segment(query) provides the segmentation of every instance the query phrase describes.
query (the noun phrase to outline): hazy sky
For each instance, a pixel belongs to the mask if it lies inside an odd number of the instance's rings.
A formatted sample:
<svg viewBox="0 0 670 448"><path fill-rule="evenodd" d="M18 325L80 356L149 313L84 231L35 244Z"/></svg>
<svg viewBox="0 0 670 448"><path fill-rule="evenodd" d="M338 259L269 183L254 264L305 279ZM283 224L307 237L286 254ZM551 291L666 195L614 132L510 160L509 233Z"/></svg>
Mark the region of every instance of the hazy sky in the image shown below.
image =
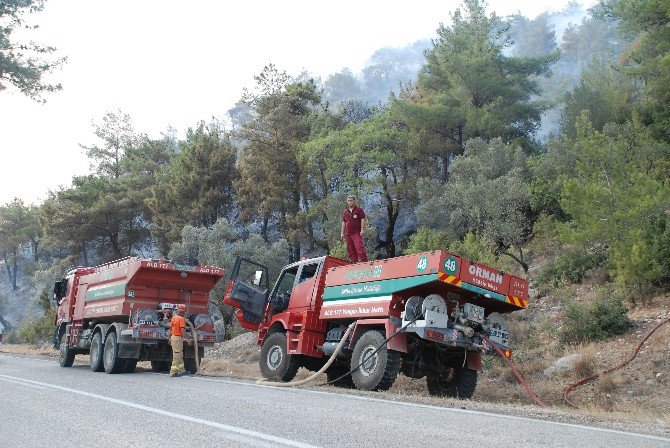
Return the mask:
<svg viewBox="0 0 670 448"><path fill-rule="evenodd" d="M170 125L182 133L186 128L211 117L224 118L228 109L239 99L243 88L253 85L253 77L269 62L294 75L304 69L323 78L348 66L356 74L375 50L387 46L400 47L424 38L433 38L440 22L449 23L449 14L461 3L455 0L398 2L392 1L261 1L257 0L230 2L221 1L77 0L48 0L44 11L27 19L40 27L23 38L58 47L58 55L68 56L68 63L50 78L63 84L62 92L46 95L47 104L37 103L9 89L0 93L0 151L2 158L0 173L0 205L18 197L29 203L39 202L60 185L69 185L72 175L88 173L89 163L80 145L97 143L90 122L99 122L106 111L119 109L131 115L136 130L158 138ZM489 10L503 16L519 11L530 18L544 12L564 9L569 0L490 0ZM596 0L580 0L587 6L592 6Z"/></svg>

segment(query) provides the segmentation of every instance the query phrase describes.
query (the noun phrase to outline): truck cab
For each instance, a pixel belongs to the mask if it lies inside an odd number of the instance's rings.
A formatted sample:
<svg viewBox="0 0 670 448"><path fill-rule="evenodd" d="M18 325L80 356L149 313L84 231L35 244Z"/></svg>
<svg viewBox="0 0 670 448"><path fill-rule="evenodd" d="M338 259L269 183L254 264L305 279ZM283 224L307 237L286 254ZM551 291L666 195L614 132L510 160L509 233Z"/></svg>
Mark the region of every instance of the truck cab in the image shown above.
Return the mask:
<svg viewBox="0 0 670 448"><path fill-rule="evenodd" d="M346 265L346 261L331 256L323 256L318 258L306 259L284 266L271 290L269 286L269 274L266 266L244 258L238 257L234 266L229 284L223 302L238 309L237 316L240 325L244 328L265 334L273 323L280 322L286 325L294 320L297 315L318 313L321 305L321 297L325 284L325 273L332 267Z"/></svg>

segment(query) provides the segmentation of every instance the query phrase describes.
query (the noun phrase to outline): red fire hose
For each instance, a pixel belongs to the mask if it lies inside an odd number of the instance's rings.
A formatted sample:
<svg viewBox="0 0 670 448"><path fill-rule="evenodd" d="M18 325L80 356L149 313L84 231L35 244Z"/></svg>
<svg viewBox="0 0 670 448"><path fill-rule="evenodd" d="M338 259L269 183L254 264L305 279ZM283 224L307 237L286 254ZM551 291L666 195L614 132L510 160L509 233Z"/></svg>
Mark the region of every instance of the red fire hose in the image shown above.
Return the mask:
<svg viewBox="0 0 670 448"><path fill-rule="evenodd" d="M506 357L501 349L492 341L487 337L483 335L483 339L491 345L505 361L508 365L516 377L532 399L537 405L543 408L547 408L548 406L540 400L538 396L534 393L526 381L522 378L520 374L510 359Z"/></svg>
<svg viewBox="0 0 670 448"><path fill-rule="evenodd" d="M569 393L577 387L603 375L610 373L625 366L633 360L637 355L642 346L651 335L659 328L670 321L670 316L661 321L644 336L636 346L627 359L616 365L615 366L603 371L583 378L567 387L564 392L563 399L567 405L578 408L568 397Z"/></svg>

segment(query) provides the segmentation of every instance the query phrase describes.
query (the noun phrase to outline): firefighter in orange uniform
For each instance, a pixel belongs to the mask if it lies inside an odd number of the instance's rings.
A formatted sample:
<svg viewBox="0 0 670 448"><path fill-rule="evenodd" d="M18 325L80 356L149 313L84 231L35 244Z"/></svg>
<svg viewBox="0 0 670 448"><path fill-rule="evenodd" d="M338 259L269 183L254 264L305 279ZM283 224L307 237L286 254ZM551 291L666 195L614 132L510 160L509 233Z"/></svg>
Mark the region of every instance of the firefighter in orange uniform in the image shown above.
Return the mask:
<svg viewBox="0 0 670 448"><path fill-rule="evenodd" d="M170 342L173 354L170 375L172 377L176 376L185 372L184 357L184 340L186 324L184 316L186 308L184 304L179 304L175 310L175 313L170 321Z"/></svg>

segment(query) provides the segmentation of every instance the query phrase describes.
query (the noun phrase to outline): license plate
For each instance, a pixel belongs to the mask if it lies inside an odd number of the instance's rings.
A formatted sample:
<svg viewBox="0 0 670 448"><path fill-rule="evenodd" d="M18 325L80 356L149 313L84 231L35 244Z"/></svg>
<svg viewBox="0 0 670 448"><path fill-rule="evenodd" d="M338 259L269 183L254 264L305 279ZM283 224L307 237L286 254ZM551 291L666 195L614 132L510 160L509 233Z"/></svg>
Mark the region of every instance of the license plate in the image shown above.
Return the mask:
<svg viewBox="0 0 670 448"><path fill-rule="evenodd" d="M491 329L490 331L489 338L496 343L499 344L507 346L509 342L509 335L507 331L505 331L498 329Z"/></svg>

